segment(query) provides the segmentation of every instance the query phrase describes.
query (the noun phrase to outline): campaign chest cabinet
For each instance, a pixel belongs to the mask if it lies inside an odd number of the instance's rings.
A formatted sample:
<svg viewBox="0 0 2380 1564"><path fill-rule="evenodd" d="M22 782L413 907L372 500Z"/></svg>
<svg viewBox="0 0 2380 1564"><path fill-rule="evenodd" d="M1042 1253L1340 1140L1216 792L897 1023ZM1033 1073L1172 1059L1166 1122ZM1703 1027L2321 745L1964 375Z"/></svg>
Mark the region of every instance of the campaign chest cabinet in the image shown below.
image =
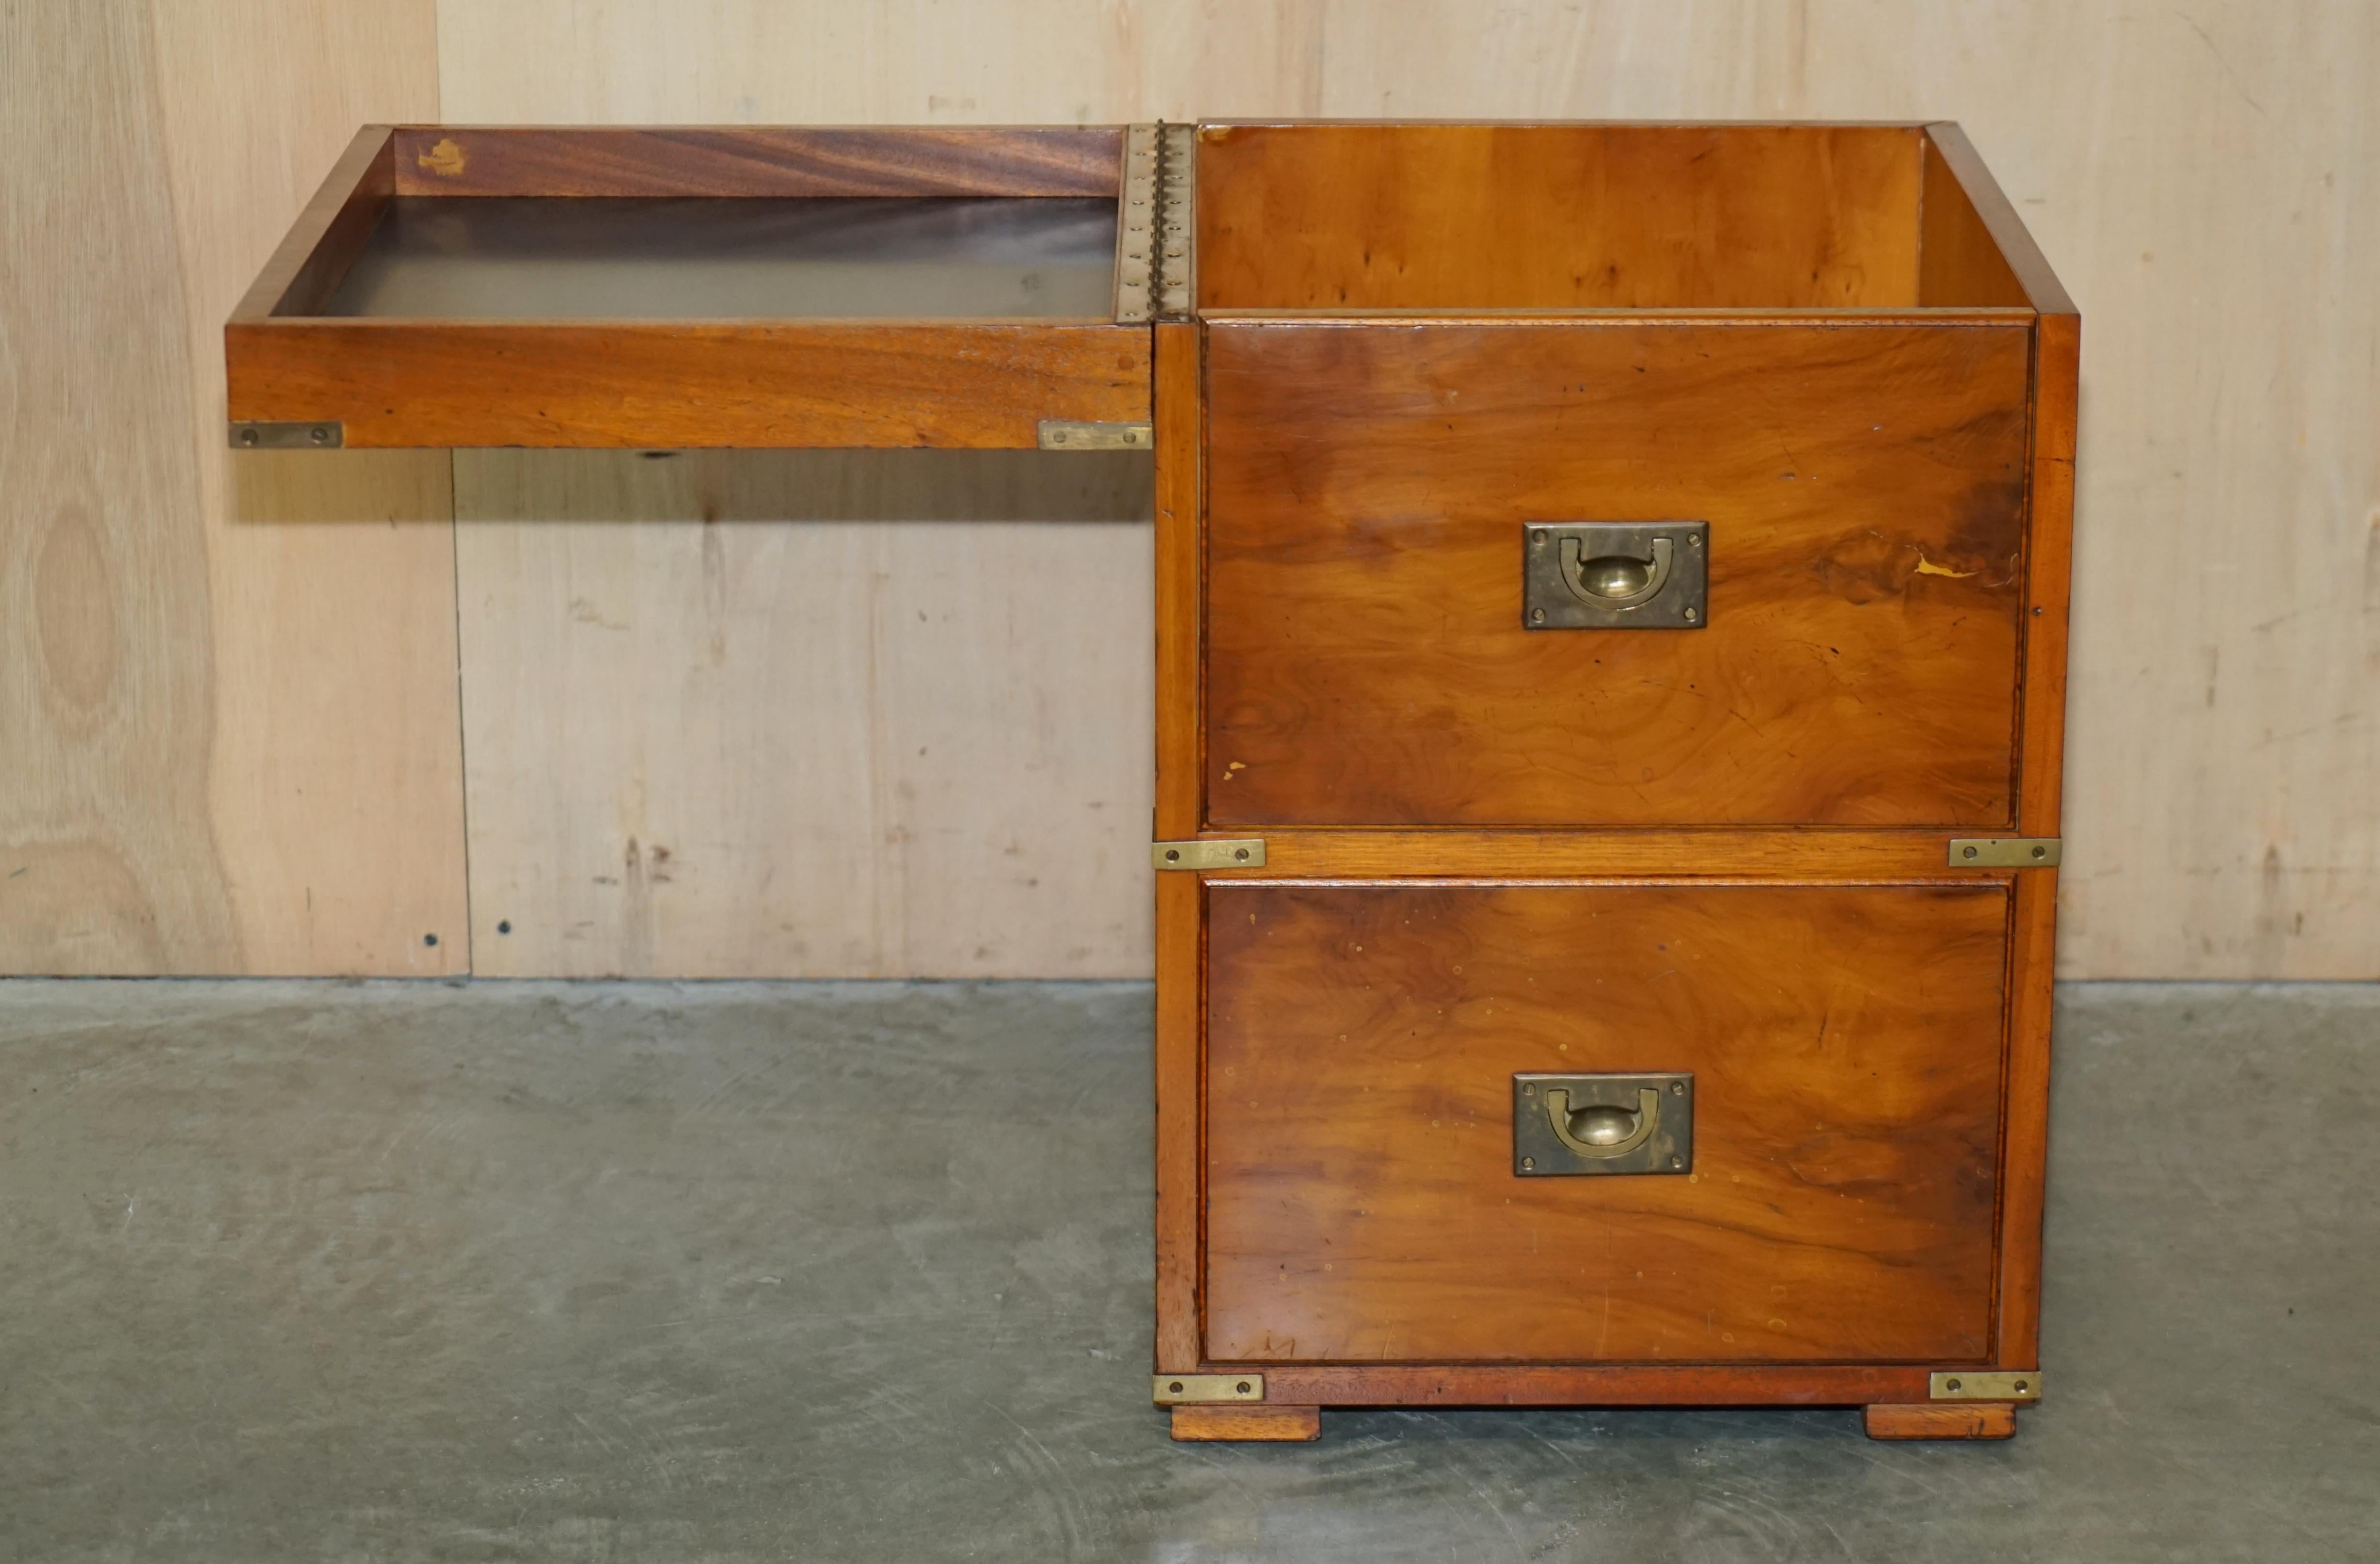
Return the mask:
<svg viewBox="0 0 2380 1564"><path fill-rule="evenodd" d="M1028 130L490 130L406 127L362 135L226 331L234 444L837 445L1152 449L1157 538L1157 1319L1153 1389L1180 1438L1311 1438L1331 1405L1857 1405L1877 1437L2004 1437L2040 1388L2037 1328L2079 319L2007 202L1952 125L1245 124Z"/></svg>

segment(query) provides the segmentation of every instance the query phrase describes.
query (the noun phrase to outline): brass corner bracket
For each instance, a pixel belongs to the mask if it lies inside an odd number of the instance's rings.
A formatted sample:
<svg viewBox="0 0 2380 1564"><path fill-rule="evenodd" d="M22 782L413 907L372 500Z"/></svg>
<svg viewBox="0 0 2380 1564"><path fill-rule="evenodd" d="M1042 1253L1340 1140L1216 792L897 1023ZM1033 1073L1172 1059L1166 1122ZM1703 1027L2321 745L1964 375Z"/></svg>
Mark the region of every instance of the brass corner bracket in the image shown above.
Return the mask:
<svg viewBox="0 0 2380 1564"><path fill-rule="evenodd" d="M2034 1401L2041 1395L2041 1374L2036 1370L2015 1371L1963 1370L1932 1373L1928 1388L1932 1400L1943 1400Z"/></svg>
<svg viewBox="0 0 2380 1564"><path fill-rule="evenodd" d="M1151 866L1160 870L1189 870L1260 867L1266 864L1266 843L1261 839L1238 839L1234 840L1196 840L1152 843Z"/></svg>
<svg viewBox="0 0 2380 1564"><path fill-rule="evenodd" d="M1947 861L1952 867L2058 867L2061 859L2062 841L2058 838L2016 838L1952 839L1948 845Z"/></svg>
<svg viewBox="0 0 2380 1564"><path fill-rule="evenodd" d="M1176 1405L1223 1402L1262 1402L1266 1397L1262 1374L1210 1374L1153 1375L1151 1398L1157 1405Z"/></svg>
<svg viewBox="0 0 2380 1564"><path fill-rule="evenodd" d="M344 445L344 426L340 420L289 422L237 420L228 424L228 445L233 449L337 449Z"/></svg>

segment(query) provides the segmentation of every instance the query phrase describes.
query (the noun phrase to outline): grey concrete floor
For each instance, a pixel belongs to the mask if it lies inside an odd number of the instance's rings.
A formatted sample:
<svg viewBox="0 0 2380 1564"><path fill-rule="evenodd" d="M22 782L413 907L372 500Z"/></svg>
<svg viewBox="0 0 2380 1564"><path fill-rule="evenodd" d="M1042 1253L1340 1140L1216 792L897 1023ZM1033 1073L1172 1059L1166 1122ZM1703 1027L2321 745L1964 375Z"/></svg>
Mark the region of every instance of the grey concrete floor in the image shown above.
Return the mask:
<svg viewBox="0 0 2380 1564"><path fill-rule="evenodd" d="M2380 1555L2380 988L2081 987L2060 998L2044 1402L2006 1445L1873 1445L1849 1411L1335 1412L1315 1446L1174 1447L1145 1399L1149 1332L1149 992L1140 986L602 985L0 983L0 1558L14 1560L2369 1560Z"/></svg>

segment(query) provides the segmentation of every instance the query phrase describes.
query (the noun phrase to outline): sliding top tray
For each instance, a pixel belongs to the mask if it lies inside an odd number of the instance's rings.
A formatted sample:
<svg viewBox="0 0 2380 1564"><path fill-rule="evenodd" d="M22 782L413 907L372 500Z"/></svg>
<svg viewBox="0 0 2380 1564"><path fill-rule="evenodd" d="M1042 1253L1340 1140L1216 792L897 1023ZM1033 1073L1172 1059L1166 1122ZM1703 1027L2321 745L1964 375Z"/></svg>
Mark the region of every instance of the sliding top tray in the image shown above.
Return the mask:
<svg viewBox="0 0 2380 1564"><path fill-rule="evenodd" d="M1034 447L1049 424L1120 426L1089 436L1128 448L1148 440L1155 127L793 129L523 129L371 127L359 133L225 328L232 443L249 446Z"/></svg>

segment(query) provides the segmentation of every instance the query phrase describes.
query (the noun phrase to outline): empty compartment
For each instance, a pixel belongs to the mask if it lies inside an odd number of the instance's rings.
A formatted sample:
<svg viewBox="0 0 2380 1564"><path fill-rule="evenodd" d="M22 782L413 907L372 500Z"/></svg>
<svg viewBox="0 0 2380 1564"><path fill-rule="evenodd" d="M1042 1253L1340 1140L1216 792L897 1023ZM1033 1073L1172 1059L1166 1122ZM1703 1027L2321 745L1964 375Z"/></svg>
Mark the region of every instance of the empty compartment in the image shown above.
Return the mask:
<svg viewBox="0 0 2380 1564"><path fill-rule="evenodd" d="M1204 310L1907 308L2025 305L2025 294L1985 231L1943 147L1925 126L1421 125L1211 125L1201 129L1197 164L1197 300Z"/></svg>
<svg viewBox="0 0 2380 1564"><path fill-rule="evenodd" d="M1129 157L1146 184L1154 152L1129 152L1123 128L365 128L225 327L232 442L240 445L383 446L1035 448L1044 422L1139 425L1149 418L1148 228L1122 223Z"/></svg>

